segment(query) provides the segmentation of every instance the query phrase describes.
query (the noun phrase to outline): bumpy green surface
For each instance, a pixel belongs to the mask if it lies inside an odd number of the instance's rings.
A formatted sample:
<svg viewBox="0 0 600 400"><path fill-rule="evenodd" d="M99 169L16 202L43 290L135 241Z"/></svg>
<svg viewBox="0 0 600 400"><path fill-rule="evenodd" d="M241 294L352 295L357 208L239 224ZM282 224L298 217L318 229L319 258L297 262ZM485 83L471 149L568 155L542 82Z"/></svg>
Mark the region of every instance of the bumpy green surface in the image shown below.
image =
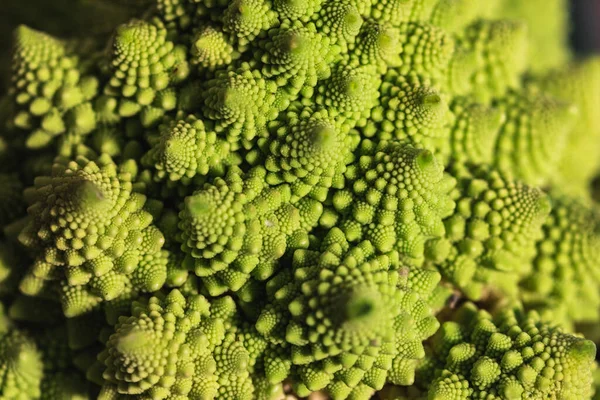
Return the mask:
<svg viewBox="0 0 600 400"><path fill-rule="evenodd" d="M133 285L135 290L156 291L162 286L166 278L166 265L148 267L148 258L158 257L164 241L163 234L152 224L152 215L143 209L146 200L145 196L132 192L131 176L127 173L120 173L109 156L103 155L95 162L82 157L70 162L60 161L53 165L53 176L37 178L35 186L26 190L25 195L30 204L26 223L19 236L20 242L34 252L35 261L19 286L26 295L43 294L59 297L66 315L75 316L90 310L103 300L112 300L122 295L126 287Z"/></svg>
<svg viewBox="0 0 600 400"><path fill-rule="evenodd" d="M415 360L423 357L423 349L420 342L437 330L438 324L425 300L439 279L439 275L432 273L419 277L427 281L422 288L409 288L410 269L399 267L398 252L392 252L383 256L377 256L371 242L365 241L350 248L341 231L335 228L325 237L320 251L299 251L295 252L291 271L284 271L274 277L266 287L270 303L258 318L256 327L268 340L281 344L290 353L291 363L289 374L293 375L298 394L306 395L315 390L324 389L335 398L351 398L381 389L386 381L403 385L413 383Z"/></svg>
<svg viewBox="0 0 600 400"><path fill-rule="evenodd" d="M418 381L429 387L427 399L462 399L499 398L505 399L546 398L568 399L591 398L592 368L596 351L595 343L566 333L550 323L541 321L536 313L525 313L519 310L507 310L492 318L487 312L478 310L474 305L469 304L457 311L457 320L445 323L432 341L431 354L422 365Z"/></svg>
<svg viewBox="0 0 600 400"><path fill-rule="evenodd" d="M11 66L7 92L0 101L0 399L30 400L290 400L325 397L335 400L592 399L594 344L571 333L581 331L600 341L600 273L598 212L588 187L600 167L600 71L598 59L572 60L566 48L563 1L517 3L512 0L93 0L56 1L46 24L34 23L49 6L31 0L29 26L20 25L13 34L12 62L0 61L0 69Z"/></svg>
<svg viewBox="0 0 600 400"><path fill-rule="evenodd" d="M443 238L430 240L426 245L427 263L437 267L446 278L462 289L465 295L473 299L480 299L484 294L484 289L490 285L510 291L516 290L515 281L535 255L535 242L542 237L542 225L551 208L551 202L547 195L540 190L511 179L492 168L466 164L453 166L449 172L457 177L458 183L452 194L456 207L455 213L443 220L446 234Z"/></svg>
<svg viewBox="0 0 600 400"><path fill-rule="evenodd" d="M384 253L394 249L409 263L419 264L423 260L425 243L428 238L444 236L445 232L442 219L452 214L455 205L449 195L455 183L452 178L444 174L442 167L430 151L418 149L395 142L382 144L377 146L370 142L365 142L365 147L359 161L349 166L347 173L348 189L334 192L332 199L334 209L340 214L335 223L350 241L369 239L378 251Z"/></svg>
<svg viewBox="0 0 600 400"><path fill-rule="evenodd" d="M550 313L554 318L567 326L580 322L596 322L600 317L600 294L598 290L599 277L598 272L600 237L599 216L596 209L578 199L558 194L552 195L553 209L543 228L543 238L536 243L537 255L532 265L534 269L527 273L521 284L526 306ZM575 292L578 296L571 296Z"/></svg>
<svg viewBox="0 0 600 400"><path fill-rule="evenodd" d="M16 128L24 131L26 148L38 149L46 146L57 137L61 140L66 140L73 135L84 135L92 131L96 126L96 115L89 101L97 94L98 82L96 77L86 75L86 65L80 61L75 53L68 48L68 44L43 33L21 26L15 32L15 46L13 58L13 69L10 93L15 106L13 122Z"/></svg>
<svg viewBox="0 0 600 400"><path fill-rule="evenodd" d="M565 67L555 69L537 76L532 83L535 87L540 87L552 95L576 105L579 111L579 115L567 141L567 146L554 179L557 185L564 191L580 197L586 197L589 182L598 169L598 148L595 144L600 136L600 120L599 115L596 111L600 105L600 92L588 89L600 85L600 59L596 56L588 59L574 62Z"/></svg>
<svg viewBox="0 0 600 400"><path fill-rule="evenodd" d="M41 394L40 388L43 364L39 352L34 342L25 334L17 330L11 330L0 334L0 391L3 399L31 399L40 398Z"/></svg>

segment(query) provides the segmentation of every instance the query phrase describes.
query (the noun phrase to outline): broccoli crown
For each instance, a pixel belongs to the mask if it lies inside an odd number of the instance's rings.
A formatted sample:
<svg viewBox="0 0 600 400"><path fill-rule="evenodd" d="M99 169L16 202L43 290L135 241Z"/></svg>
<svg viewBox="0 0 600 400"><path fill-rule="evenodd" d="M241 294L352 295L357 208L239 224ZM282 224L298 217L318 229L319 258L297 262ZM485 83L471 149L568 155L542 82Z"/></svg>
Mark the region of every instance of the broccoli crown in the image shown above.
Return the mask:
<svg viewBox="0 0 600 400"><path fill-rule="evenodd" d="M536 243L537 253L532 265L533 270L526 275L520 284L525 304L542 312L551 312L552 317L566 326L570 326L575 322L597 321L600 317L598 313L600 302L600 294L598 290L599 274L595 267L598 263L600 240L600 221L597 210L579 199L563 195L556 194L551 196L553 209L543 226L543 237ZM577 296L569 295L578 292Z"/></svg>
<svg viewBox="0 0 600 400"><path fill-rule="evenodd" d="M456 312L456 320L444 323L432 341L431 354L422 365L419 378L428 385L428 399L477 399L486 396L509 399L536 398L589 398L591 394L592 366L596 352L595 343L567 333L550 323L541 321L536 312L526 313L520 310L506 310L493 317L485 311L479 310L471 303Z"/></svg>
<svg viewBox="0 0 600 400"><path fill-rule="evenodd" d="M156 291L162 286L166 278L165 265L155 259L161 259L161 248L164 242L163 234L152 224L152 215L143 209L147 197L132 192L131 176L127 173L120 173L117 166L109 156L102 155L96 162L80 156L74 161L59 160L53 165L53 176L36 178L35 186L26 190L25 196L31 205L28 209L29 217L19 236L20 242L35 252L35 260L21 283L21 291L32 296L41 292L54 292L59 297L66 315L74 316L82 313L104 300L111 300L121 295L127 284L143 291Z"/></svg>
<svg viewBox="0 0 600 400"><path fill-rule="evenodd" d="M456 181L444 174L442 166L430 151L416 148L396 142L382 142L379 146L366 141L363 154L356 163L350 165L347 172L348 182L347 189L334 192L332 199L334 210L341 215L336 223L350 241L369 239L378 251L384 253L391 250L397 250L400 256L415 264L422 262L425 242L428 238L445 236L445 231L442 219L453 213L454 204L449 195Z"/></svg>
<svg viewBox="0 0 600 400"><path fill-rule="evenodd" d="M445 237L431 240L426 244L426 256L428 263L437 267L445 277L463 290L465 295L474 299L479 299L485 286L496 279L496 286L502 286L501 281L510 280L509 286L514 287L523 267L528 264L536 254L535 244L542 236L542 226L551 209L551 201L543 191L512 179L489 167L460 164L456 164L449 171L457 177L457 185L452 194L456 204L456 212L444 219Z"/></svg>
<svg viewBox="0 0 600 400"><path fill-rule="evenodd" d="M409 268L400 269L398 253L393 251L386 255L376 255L372 243L365 241L350 247L341 230L334 228L324 237L321 250L295 251L291 271L282 271L267 284L267 295L271 300L257 319L256 328L270 341L282 344L290 353L292 374L296 379L297 390L300 395L324 389L335 398L345 398L381 389L386 381L401 384L411 384L414 378L415 360L423 357L424 351L421 342L437 330L438 323L426 301L429 291L439 280L439 275L433 272L418 278L428 281L421 288L409 286Z"/></svg>
<svg viewBox="0 0 600 400"><path fill-rule="evenodd" d="M106 348L97 358L105 366L101 376L106 382L103 388L103 392L115 391L124 394L144 394L151 397L164 393L168 394L175 383L190 390L192 385L182 382L180 377L177 381L175 376L184 377L191 381L194 370L194 345L198 346L201 342L192 343L200 333L195 334L194 330L198 328L209 310L209 303L201 296L185 297L175 289L162 300L155 297L150 298L147 304L132 303L132 316L120 318L106 344ZM204 336L207 341L217 339ZM163 356L169 354L168 358Z"/></svg>
<svg viewBox="0 0 600 400"><path fill-rule="evenodd" d="M0 56L0 73L11 66L7 92L0 97L0 400L91 400L290 400L321 397L334 400L559 399L592 400L595 340L600 343L600 223L589 182L600 170L600 58L573 59L566 45L565 0L530 1L502 0L54 0L52 14L43 0L32 0L28 19L10 1L8 17L22 24L14 30L11 61ZM4 14L0 18L0 46L4 37Z"/></svg>
<svg viewBox="0 0 600 400"><path fill-rule="evenodd" d="M15 126L28 132L25 141L25 147L32 149L39 149L47 146L56 139L66 141L68 137L89 134L96 126L96 115L90 102L97 94L99 84L98 79L94 77L86 64L69 44L46 34L21 26L15 31L12 82L10 93L15 107L13 121Z"/></svg>
<svg viewBox="0 0 600 400"><path fill-rule="evenodd" d="M41 355L34 341L26 334L21 331L12 329L0 334L0 390L4 398L9 399L18 399L22 398L31 399L39 398L41 395L40 385L43 377L43 364Z"/></svg>

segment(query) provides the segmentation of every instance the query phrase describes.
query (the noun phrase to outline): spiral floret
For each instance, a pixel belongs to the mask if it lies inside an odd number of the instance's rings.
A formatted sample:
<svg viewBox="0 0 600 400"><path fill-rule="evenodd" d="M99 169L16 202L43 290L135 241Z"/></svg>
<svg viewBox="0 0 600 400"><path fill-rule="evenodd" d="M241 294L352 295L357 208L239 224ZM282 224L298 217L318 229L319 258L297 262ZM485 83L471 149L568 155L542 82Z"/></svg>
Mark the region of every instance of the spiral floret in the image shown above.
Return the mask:
<svg viewBox="0 0 600 400"><path fill-rule="evenodd" d="M283 271L267 284L267 294L272 301L259 316L256 327L269 341L289 346L291 357L291 372L295 379L296 390L301 395L306 395L312 391L325 390L337 399L366 395L380 389L388 378L405 384L411 382L416 360L424 356L420 341L434 333L438 326L427 305L417 294L408 290L395 268L398 264L398 253L376 256L372 245L367 241L350 247L340 231L334 228L326 237L321 251L296 250L291 271Z"/></svg>
<svg viewBox="0 0 600 400"><path fill-rule="evenodd" d="M425 242L431 238L445 236L445 229L442 220L453 214L454 204L449 195L456 182L444 173L443 167L431 152L395 142L381 144L360 158L357 163L350 166L346 174L348 181L347 189L335 192L332 200L334 208L341 216L337 224L350 241L369 239L377 250L384 253L393 249L409 263L419 263L423 262Z"/></svg>
<svg viewBox="0 0 600 400"><path fill-rule="evenodd" d="M423 365L422 375L418 373L417 383L428 387L427 393L430 399L473 399L491 395L508 399L535 398L566 398L591 399L592 366L596 352L596 347L593 342L568 334L548 321L542 319L535 313L526 313L520 310L509 310L499 313L493 317L485 311L478 309L470 302L457 312L456 320L444 324L433 340L431 354Z"/></svg>

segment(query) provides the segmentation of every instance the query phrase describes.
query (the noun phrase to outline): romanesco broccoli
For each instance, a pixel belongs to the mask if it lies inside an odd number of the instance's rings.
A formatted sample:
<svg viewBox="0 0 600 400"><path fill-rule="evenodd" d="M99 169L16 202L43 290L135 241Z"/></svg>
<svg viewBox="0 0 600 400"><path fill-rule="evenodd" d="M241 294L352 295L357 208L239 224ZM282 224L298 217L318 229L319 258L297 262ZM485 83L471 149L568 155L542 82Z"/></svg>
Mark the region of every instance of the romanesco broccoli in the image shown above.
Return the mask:
<svg viewBox="0 0 600 400"><path fill-rule="evenodd" d="M600 393L595 342L600 344L600 209L590 184L600 169L600 58L575 59L567 46L565 0L462 0L55 0L52 6L33 0L27 18L13 0L6 13L20 24L12 35L12 61L0 54L0 74L7 70L7 90L0 95L0 400L295 400L300 398L343 400L515 400L536 399L591 400Z"/></svg>

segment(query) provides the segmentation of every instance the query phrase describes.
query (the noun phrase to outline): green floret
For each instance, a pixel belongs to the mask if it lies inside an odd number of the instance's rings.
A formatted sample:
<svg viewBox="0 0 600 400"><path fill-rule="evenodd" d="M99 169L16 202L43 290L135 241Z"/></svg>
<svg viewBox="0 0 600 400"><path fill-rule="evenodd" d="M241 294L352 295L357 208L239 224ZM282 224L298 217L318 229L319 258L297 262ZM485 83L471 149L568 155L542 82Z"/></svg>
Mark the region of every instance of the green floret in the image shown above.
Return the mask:
<svg viewBox="0 0 600 400"><path fill-rule="evenodd" d="M139 113L143 107L153 106L160 108L159 93L173 86L186 77L189 71L186 59L186 49L178 46L167 39L167 32L163 24L159 20L155 19L150 22L135 20L121 26L117 29L113 40L110 67L112 73L109 81L104 90L105 95L117 98L118 102L117 113L123 117L130 117Z"/></svg>
<svg viewBox="0 0 600 400"><path fill-rule="evenodd" d="M509 310L499 313L493 318L485 311L480 311L470 303L458 310L456 320L444 324L433 340L430 354L417 375L417 384L427 390L429 399L450 399L465 400L486 398L521 399L528 398L591 399L592 366L597 350L593 342L568 334L551 323L540 319L536 313L525 313L519 310Z"/></svg>
<svg viewBox="0 0 600 400"><path fill-rule="evenodd" d="M592 57L549 72L534 79L533 84L540 87L545 91L558 98L576 105L579 111L579 116L567 140L567 145L557 171L555 183L564 192L580 196L587 196L589 182L598 168L600 157L600 147L596 145L600 139L600 96L600 91L591 89L600 87L600 57Z"/></svg>
<svg viewBox="0 0 600 400"><path fill-rule="evenodd" d="M145 7L153 5L157 8L155 12L165 24L169 34L169 36L186 35L190 27L195 23L199 22L194 12L201 10L196 8L200 4L186 0L149 0L151 1L142 0L141 3L146 2Z"/></svg>
<svg viewBox="0 0 600 400"><path fill-rule="evenodd" d="M89 145L96 153L100 154L105 153L114 158L121 156L125 147L125 142L119 129L114 126L105 125L98 128L90 134L89 141Z"/></svg>
<svg viewBox="0 0 600 400"><path fill-rule="evenodd" d="M225 179L217 178L213 184L208 184L191 196L187 197L183 209L179 215L180 220L179 224L181 248L187 255L188 263L195 265L193 269L200 276L210 275L223 270L234 261L238 260L234 267L242 273L251 271L258 262L258 253L260 249L260 230L259 221L249 214L244 212L244 208L255 199L263 188L263 183L260 176L253 177L244 181L240 172L231 171Z"/></svg>
<svg viewBox="0 0 600 400"><path fill-rule="evenodd" d="M532 269L520 283L520 294L525 306L542 311L566 326L581 322L596 323L600 318L600 295L598 289L600 282L600 217L596 209L575 198L552 194L553 209L543 226L544 235L536 244L536 256L532 264Z"/></svg>
<svg viewBox="0 0 600 400"><path fill-rule="evenodd" d="M201 72L205 70L211 71L231 64L232 61L240 57L240 53L236 51L227 35L222 31L216 27L206 25L199 29L194 35L192 40L190 61L193 65L197 65Z"/></svg>
<svg viewBox="0 0 600 400"><path fill-rule="evenodd" d="M347 165L352 161L352 150L357 140L350 133L350 127L331 116L325 110L315 111L309 108L301 108L297 110L291 110L286 113L285 117L273 122L269 127L271 137L264 140L259 140L258 145L265 154L264 165L267 171L266 182L273 187L285 183L289 184L292 192L292 203L306 196L322 201L326 199L329 187L341 188L345 184L343 175Z"/></svg>
<svg viewBox="0 0 600 400"><path fill-rule="evenodd" d="M253 325L243 320L237 312L235 303L228 297L223 297L211 303L211 317L222 319L225 323L226 332L222 340L213 350L213 355L216 362L216 374L219 384L216 399L236 400L275 400L280 399L283 392L281 384L267 379L265 372L269 367L268 362L281 353L276 348L268 343L256 330ZM277 360L282 362L277 365L270 365L276 369L281 369L285 365L289 365L289 360Z"/></svg>
<svg viewBox="0 0 600 400"><path fill-rule="evenodd" d="M410 22L423 21L428 19L437 0L377 0L371 2L369 16L373 19L379 22L386 22L391 24L397 26L405 22Z"/></svg>
<svg viewBox="0 0 600 400"><path fill-rule="evenodd" d="M430 23L439 27L450 33L459 35L473 22L479 19L488 18L498 18L500 3L506 0L490 0L486 1L474 0L438 0L433 9L430 18ZM521 18L513 18L517 20Z"/></svg>
<svg viewBox="0 0 600 400"><path fill-rule="evenodd" d="M312 15L312 20L320 33L330 38L333 44L341 47L343 52L347 52L347 45L354 42L358 34L363 23L363 19L360 14L354 1L350 0L327 0L319 12Z"/></svg>
<svg viewBox="0 0 600 400"><path fill-rule="evenodd" d="M142 164L155 169L154 177L159 180L167 179L173 181L183 180L187 181L197 175L207 175L210 171L223 166L220 164L229 156L231 146L213 131L208 130L203 122L192 115L168 121L159 126L159 135L154 141L152 149L141 158Z"/></svg>
<svg viewBox="0 0 600 400"><path fill-rule="evenodd" d="M166 274L169 252L160 249L164 242L164 236L156 227L152 226L142 231L142 240L136 254L131 256L138 259L138 265L133 272L130 279L134 289L144 292L154 292L160 289L166 281ZM128 281L124 278L115 273L115 277L108 278L97 285L104 290L97 290L102 293L105 290L111 293L114 289L113 285L113 280L117 282L120 280Z"/></svg>
<svg viewBox="0 0 600 400"><path fill-rule="evenodd" d="M209 304L201 295L183 295L177 289L164 296L153 297L145 302L133 302L131 317L121 317L107 341L107 349L97 357L100 362L89 371L94 375L99 371L107 381L103 386L98 398L102 400L115 399L121 400L155 398L174 400L184 399L267 400L273 399L257 390L261 387L270 387L272 392L277 385L268 383L250 373L257 374L263 355L268 348L268 343L246 324L238 321L235 305L230 297L222 297Z"/></svg>
<svg viewBox="0 0 600 400"><path fill-rule="evenodd" d="M165 240L162 234L155 226L149 226L140 232L140 236L131 240L126 246L125 253L116 268L100 275L89 278L84 274L69 276L67 281L61 281L60 298L65 315L70 317L89 312L103 301L120 301L121 298L128 299L140 292L153 292L161 288L166 279L167 271L168 253L160 250ZM93 267L100 266L107 260L102 259L91 262ZM79 283L78 279L82 280L85 284ZM26 282L27 275L23 282Z"/></svg>
<svg viewBox="0 0 600 400"><path fill-rule="evenodd" d="M257 330L274 343L282 343L289 347L296 390L301 397L323 388L336 399L354 398L368 400L374 391L382 388L387 379L404 384L412 383L415 361L424 355L421 341L434 333L438 325L427 304L414 292L407 288L406 274L398 273L398 254L394 252L384 256L376 256L372 245L366 241L350 248L341 231L334 229L324 238L321 251L296 250L291 271L283 271L266 284L270 302L262 312L256 324ZM437 273L432 279L439 280Z"/></svg>
<svg viewBox="0 0 600 400"><path fill-rule="evenodd" d="M53 176L37 178L35 187L26 190L25 195L30 204L28 222L18 238L27 247L33 250L35 261L21 284L21 291L33 296L54 282L60 282L63 306L66 315L72 316L86 311L94 304L117 297L134 271L140 267L139 263L145 255L158 253L164 242L164 236L151 224L152 216L143 209L146 201L145 196L132 192L131 176L126 173L119 173L115 164L106 154L94 162L80 157L76 161L66 162L59 161L53 167ZM159 279L152 286L163 286ZM147 286L139 290L149 290ZM141 275L147 271L138 271Z"/></svg>
<svg viewBox="0 0 600 400"><path fill-rule="evenodd" d="M209 303L201 296L194 296L186 299L179 291L175 290L163 298L153 297L146 302L133 302L130 317L121 317L108 340L104 351L97 358L104 367L102 378L106 381L98 398L108 399L117 393L125 395L142 395L152 398L166 398L170 393L185 395L192 389L195 367L194 352L201 343L193 342L197 330L201 329L201 324L209 314Z"/></svg>
<svg viewBox="0 0 600 400"><path fill-rule="evenodd" d="M250 373L250 377L254 388L254 398L261 400L277 400L283 398L283 384L279 382L279 379L274 379L280 374L286 374L290 367L291 363L288 356L285 351L278 346L273 345L264 338L256 329L252 323L236 321L229 330L235 334L235 340L241 343L248 353L249 358L246 368ZM268 373L270 378L266 378Z"/></svg>
<svg viewBox="0 0 600 400"><path fill-rule="evenodd" d="M30 220L27 227L21 234L20 239L25 246L39 247L45 259L74 266L82 265L86 260L92 260L104 253L113 245L122 245L122 243L112 243L118 238L122 240L131 228L139 228L139 223L152 217L141 209L145 201L144 197L131 193L131 184L129 175L119 174L113 161L106 155L94 162L82 157L75 161L65 162L59 161L53 167L53 176L37 178L35 187L27 190L25 196L31 205L28 209ZM114 228L121 228L124 233L113 232ZM124 222L131 213L133 220ZM113 227L113 221L119 225Z"/></svg>
<svg viewBox="0 0 600 400"><path fill-rule="evenodd" d="M527 29L525 23L509 20L478 20L466 28L457 38L457 55L464 64L456 67L470 72L470 89L468 93L473 95L478 100L484 103L489 103L494 97L504 95L509 88L517 88L521 85L520 79L527 66L528 54ZM472 55L465 58L465 53Z"/></svg>
<svg viewBox="0 0 600 400"><path fill-rule="evenodd" d="M41 356L35 342L23 332L13 329L0 334L0 392L3 399L10 400L32 400L41 398L41 383L43 375L43 365Z"/></svg>
<svg viewBox="0 0 600 400"><path fill-rule="evenodd" d="M332 197L332 204L336 211L342 215L336 223L350 241L369 240L377 251L385 253L394 249L408 262L419 264L423 259L424 245L427 239L444 236L445 232L442 220L452 214L454 206L449 194L455 183L452 178L444 174L443 168L431 152L395 142L388 143L384 142L363 156L354 164L350 166L346 174L348 182L346 189L335 192Z"/></svg>
<svg viewBox="0 0 600 400"><path fill-rule="evenodd" d="M254 55L256 60L262 63L261 71L265 78L273 79L278 85L294 96L301 92L311 91L316 86L317 80L328 77L330 73L330 64L339 52L341 48L332 45L329 38L317 32L313 24L302 25L301 23L294 23L286 24L268 31L268 38L258 41L259 47Z"/></svg>
<svg viewBox="0 0 600 400"><path fill-rule="evenodd" d="M439 79L439 84L445 92L451 93L455 96L460 97L466 97L470 98L475 102L481 103L482 101L477 94L473 94L473 86L472 82L473 70L479 56L473 52L469 51L463 47L457 47L445 71L445 76Z"/></svg>
<svg viewBox="0 0 600 400"><path fill-rule="evenodd" d="M96 128L96 116L89 101L97 94L98 78L89 75L89 65L82 61L67 43L46 34L20 25L15 32L15 40L13 60L13 71L10 95L14 104L14 113L13 120L14 126L23 131L26 137L25 146L30 149L40 149L48 146L58 138L62 138L66 135L86 135Z"/></svg>
<svg viewBox="0 0 600 400"><path fill-rule="evenodd" d="M310 19L310 17L319 11L322 5L325 0L273 0L273 7L281 19L300 20L306 22Z"/></svg>
<svg viewBox="0 0 600 400"><path fill-rule="evenodd" d="M483 2L479 0L439 0L432 10L430 21L432 24L441 28L450 33L459 33L467 27L471 23L479 17L481 17L482 9L489 6L488 2ZM489 2L494 3L494 1Z"/></svg>
<svg viewBox="0 0 600 400"><path fill-rule="evenodd" d="M353 67L344 65L340 65L335 68L329 78L319 83L314 99L315 103L325 108L333 115L340 115L352 121L357 121L358 125L366 123L366 119L370 115L371 109L377 105L377 100L380 95L379 88L381 83L381 79L374 66L361 66Z"/></svg>
<svg viewBox="0 0 600 400"><path fill-rule="evenodd" d="M260 169L244 176L239 170L231 169L225 179L217 178L213 184L208 184L185 199L185 203L179 215L179 222L181 249L187 254L184 265L202 278L203 283L212 295L217 295L229 290L238 291L252 277L262 281L271 276L277 268L277 260L283 256L287 248L302 248L308 245L308 232L317 222L322 210L321 204L311 200L303 200L296 206L289 204L292 194L286 185L271 189L265 187L265 172Z"/></svg>
<svg viewBox="0 0 600 400"><path fill-rule="evenodd" d="M420 78L412 74L406 76L402 75L395 69L390 69L384 76L380 91L379 104L372 109L370 118L365 127L360 129L365 137L375 137L380 140L397 140L438 152L444 159L448 156L450 128L453 121L453 116L449 109L447 101L441 93L433 87L433 83L429 80Z"/></svg>
<svg viewBox="0 0 600 400"><path fill-rule="evenodd" d="M455 51L455 42L453 38L443 30L435 26L429 24L413 23L405 23L399 26L401 35L400 38L401 47L400 56L402 63L398 70L402 75L413 74L421 76L437 78L443 77Z"/></svg>
<svg viewBox="0 0 600 400"><path fill-rule="evenodd" d="M555 180L555 176L559 173L559 163L578 114L576 107L545 94L534 91L511 92L504 97L495 101L495 106L504 112L506 119L499 132L495 152L495 165L503 174L509 174L526 182L533 185L546 185Z"/></svg>
<svg viewBox="0 0 600 400"><path fill-rule="evenodd" d="M224 132L228 140L233 145L243 139L243 146L251 147L251 141L256 137L265 136L267 123L276 118L279 110L279 97L277 84L273 81L265 79L258 70L251 70L245 66L237 71L225 71L218 73L216 77L205 84L204 103L203 114L214 122L216 133Z"/></svg>
<svg viewBox="0 0 600 400"><path fill-rule="evenodd" d="M542 1L536 0L525 1L515 0L499 0L501 6L496 8L496 16L523 21L527 23L528 39L531 44L530 68L536 71L541 71L561 66L568 62L571 56L571 52L568 41L570 28L569 19L569 2L565 0L546 0Z"/></svg>
<svg viewBox="0 0 600 400"><path fill-rule="evenodd" d="M376 66L379 73L382 74L390 67L398 67L402 62L399 56L401 44L401 34L398 28L391 25L383 23L381 24L371 20L367 20L362 25L355 43L349 45L349 53L343 57L347 58L346 63L352 66Z"/></svg>
<svg viewBox="0 0 600 400"><path fill-rule="evenodd" d="M214 350L214 356L218 366L216 373L222 380L223 384L219 385L218 394L216 398L223 399L230 399L249 400L253 399L253 388L251 379L248 372L249 355L247 351L240 342L236 341L234 335L230 333L225 336L223 342Z"/></svg>
<svg viewBox="0 0 600 400"><path fill-rule="evenodd" d="M475 102L469 98L460 97L454 99L450 107L452 112L455 116L455 121L450 134L451 157L458 162L469 162L477 164L489 164L493 162L495 156L494 152L496 145L499 132L506 119L504 111L499 108L486 106Z"/></svg>
<svg viewBox="0 0 600 400"><path fill-rule="evenodd" d="M267 30L277 22L277 15L271 8L271 2L263 0L232 0L229 4L222 17L223 27L224 31L234 36L240 45L246 45L262 32Z"/></svg>
<svg viewBox="0 0 600 400"><path fill-rule="evenodd" d="M465 165L454 165L449 172L459 182L451 195L456 204L456 212L444 220L446 236L440 240L432 240L427 243L426 254L428 259L437 266L444 277L457 286L469 297L476 299L481 298L485 287L490 286L504 290L514 289L515 281L535 255L535 244L542 236L542 226L551 209L551 202L547 195L540 190L503 175L496 170L483 166Z"/></svg>

